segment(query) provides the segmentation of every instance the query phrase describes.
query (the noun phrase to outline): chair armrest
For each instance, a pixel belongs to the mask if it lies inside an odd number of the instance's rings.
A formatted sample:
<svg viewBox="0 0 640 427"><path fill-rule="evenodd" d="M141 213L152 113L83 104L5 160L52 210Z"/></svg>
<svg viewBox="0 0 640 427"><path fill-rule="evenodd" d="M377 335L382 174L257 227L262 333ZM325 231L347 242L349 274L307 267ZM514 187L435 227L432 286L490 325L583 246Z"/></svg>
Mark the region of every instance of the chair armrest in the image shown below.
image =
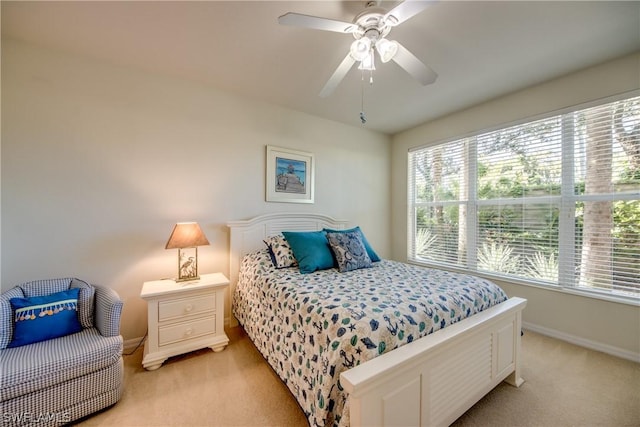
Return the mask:
<svg viewBox="0 0 640 427"><path fill-rule="evenodd" d="M99 286L95 286L95 325L100 333L106 337L120 335L119 329L120 325L120 320L123 303L116 291L107 287Z"/></svg>

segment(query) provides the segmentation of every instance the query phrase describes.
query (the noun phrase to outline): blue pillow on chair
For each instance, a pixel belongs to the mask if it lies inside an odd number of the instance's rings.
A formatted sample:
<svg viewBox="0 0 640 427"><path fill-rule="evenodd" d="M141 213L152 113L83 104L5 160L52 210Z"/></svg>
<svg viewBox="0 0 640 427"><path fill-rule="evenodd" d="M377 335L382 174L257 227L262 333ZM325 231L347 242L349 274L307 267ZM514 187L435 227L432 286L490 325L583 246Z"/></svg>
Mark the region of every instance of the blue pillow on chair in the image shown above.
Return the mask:
<svg viewBox="0 0 640 427"><path fill-rule="evenodd" d="M334 267L334 259L324 231L304 232L290 232L284 231L282 233L288 243L299 266L300 273L305 274L311 273L317 270L329 269Z"/></svg>
<svg viewBox="0 0 640 427"><path fill-rule="evenodd" d="M25 298L11 298L10 303L13 309L14 325L13 338L7 347L16 347L80 332L82 327L78 319L78 303L79 287L48 295Z"/></svg>

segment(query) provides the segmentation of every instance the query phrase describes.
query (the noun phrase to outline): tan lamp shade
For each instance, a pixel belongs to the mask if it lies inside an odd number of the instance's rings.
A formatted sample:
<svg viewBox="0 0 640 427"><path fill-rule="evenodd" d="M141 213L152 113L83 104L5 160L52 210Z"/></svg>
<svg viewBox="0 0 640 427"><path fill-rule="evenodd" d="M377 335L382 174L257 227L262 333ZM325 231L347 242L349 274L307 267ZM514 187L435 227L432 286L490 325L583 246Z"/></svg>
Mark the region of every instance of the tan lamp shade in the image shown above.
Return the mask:
<svg viewBox="0 0 640 427"><path fill-rule="evenodd" d="M166 245L165 249L173 249L177 248L179 249L186 248L209 245L210 244L197 222L182 222L176 224L172 232Z"/></svg>

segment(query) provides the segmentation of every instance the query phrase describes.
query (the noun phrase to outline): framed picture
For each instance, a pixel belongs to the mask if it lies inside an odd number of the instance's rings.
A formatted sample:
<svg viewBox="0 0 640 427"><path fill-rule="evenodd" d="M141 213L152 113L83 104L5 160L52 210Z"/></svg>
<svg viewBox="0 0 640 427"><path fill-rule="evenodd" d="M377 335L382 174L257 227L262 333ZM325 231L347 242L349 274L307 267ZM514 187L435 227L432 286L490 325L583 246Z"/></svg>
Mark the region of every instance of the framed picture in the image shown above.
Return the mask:
<svg viewBox="0 0 640 427"><path fill-rule="evenodd" d="M267 145L266 150L266 201L271 202L310 203L314 203L314 155L311 153Z"/></svg>

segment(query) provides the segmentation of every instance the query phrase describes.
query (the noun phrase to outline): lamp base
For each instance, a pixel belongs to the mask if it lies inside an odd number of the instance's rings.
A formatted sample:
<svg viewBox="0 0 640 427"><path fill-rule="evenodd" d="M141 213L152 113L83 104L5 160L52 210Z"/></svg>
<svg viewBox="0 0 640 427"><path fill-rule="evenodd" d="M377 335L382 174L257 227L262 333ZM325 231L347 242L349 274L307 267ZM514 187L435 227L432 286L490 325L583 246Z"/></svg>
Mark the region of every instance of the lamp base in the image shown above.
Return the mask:
<svg viewBox="0 0 640 427"><path fill-rule="evenodd" d="M191 281L199 280L198 271L198 261L197 246L192 248L179 248L178 253L178 278L174 281L178 282Z"/></svg>

